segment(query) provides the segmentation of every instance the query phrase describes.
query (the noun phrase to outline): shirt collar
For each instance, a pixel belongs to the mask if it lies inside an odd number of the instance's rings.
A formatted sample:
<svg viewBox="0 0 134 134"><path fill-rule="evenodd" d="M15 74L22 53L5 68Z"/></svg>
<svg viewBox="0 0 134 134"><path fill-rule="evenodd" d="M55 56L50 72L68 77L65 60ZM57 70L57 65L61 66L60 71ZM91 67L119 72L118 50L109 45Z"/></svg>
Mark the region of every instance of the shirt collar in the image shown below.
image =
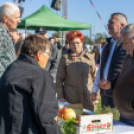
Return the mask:
<svg viewBox="0 0 134 134"><path fill-rule="evenodd" d="M31 64L38 66L41 68L40 66L34 58L32 58L29 56L25 54L21 53L18 58L18 59L28 63Z"/></svg>
<svg viewBox="0 0 134 134"><path fill-rule="evenodd" d="M117 42L118 40L119 39L114 40L112 37L110 42L113 43Z"/></svg>

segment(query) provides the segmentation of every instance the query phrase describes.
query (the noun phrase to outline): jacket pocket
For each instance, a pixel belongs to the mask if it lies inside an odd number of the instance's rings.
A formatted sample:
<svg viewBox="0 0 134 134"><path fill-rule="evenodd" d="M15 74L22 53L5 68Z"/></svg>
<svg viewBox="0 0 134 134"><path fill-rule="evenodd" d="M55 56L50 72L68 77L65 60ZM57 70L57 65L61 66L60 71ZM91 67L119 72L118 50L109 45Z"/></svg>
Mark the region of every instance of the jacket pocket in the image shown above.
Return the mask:
<svg viewBox="0 0 134 134"><path fill-rule="evenodd" d="M70 103L76 103L77 101L77 94L75 86L67 84L65 84L64 89L64 96L66 100Z"/></svg>

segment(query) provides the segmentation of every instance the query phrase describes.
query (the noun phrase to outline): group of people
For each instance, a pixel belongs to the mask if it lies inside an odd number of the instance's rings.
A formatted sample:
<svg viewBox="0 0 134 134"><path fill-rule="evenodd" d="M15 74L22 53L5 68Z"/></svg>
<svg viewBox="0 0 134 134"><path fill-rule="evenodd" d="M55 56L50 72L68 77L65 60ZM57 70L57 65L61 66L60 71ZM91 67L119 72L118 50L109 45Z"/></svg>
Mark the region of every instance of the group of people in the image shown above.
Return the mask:
<svg viewBox="0 0 134 134"><path fill-rule="evenodd" d="M112 108L118 107L121 116L120 121L121 121L134 126L134 87L133 76L134 68L133 70L134 58L133 60L134 52L134 24L127 25L127 19L125 15L121 13L114 13L111 15L107 25L109 34L113 37L107 38L107 44L104 45L101 53L94 48L95 55L91 54L84 49L83 42L83 34L79 31L69 31L66 36L66 47L65 45L59 64L58 61L58 50L54 43L59 41L55 38L49 38L45 28L41 26L36 29L35 33L24 38L17 34L18 38L12 35L19 32L16 31L19 20L20 13L19 8L15 5L11 3L5 3L0 8L0 133L3 134L17 133L26 134L63 134L54 119L58 112L58 101L62 102L77 103L82 103L84 108L93 111L95 106L99 100L97 93L100 89L102 107L109 106ZM56 83L54 86L53 79L54 79L50 73L54 71L57 72L56 79ZM97 71L96 67L99 64Z"/></svg>
<svg viewBox="0 0 134 134"><path fill-rule="evenodd" d="M97 72L92 91L90 98L91 103L92 102L96 100L97 91L100 89L101 99L101 103L102 107L106 106L110 106L112 108L118 108L120 113L120 121L128 124L134 126L134 107L133 80L133 62L134 42L133 34L134 30L134 24L128 24L127 26L127 18L124 14L120 13L113 13L110 18L108 22L108 28L109 34L113 37L111 37L107 39L107 43L103 48L101 55L101 62L100 67Z"/></svg>
<svg viewBox="0 0 134 134"><path fill-rule="evenodd" d="M62 134L60 128L54 119L57 115L58 111L58 102L56 98L56 94L54 84L53 86L53 81L49 72L53 69L57 68L57 56L58 52L57 47L51 44L50 43L46 36L46 30L41 27L37 28L36 33L32 35L30 35L24 39L16 42L16 38L12 38L14 33L17 28L18 23L21 23L19 18L20 14L19 7L11 3L4 3L0 8L0 134L8 134L13 133L20 134ZM18 47L19 51L17 56L15 52L15 47L21 44L21 48Z"/></svg>

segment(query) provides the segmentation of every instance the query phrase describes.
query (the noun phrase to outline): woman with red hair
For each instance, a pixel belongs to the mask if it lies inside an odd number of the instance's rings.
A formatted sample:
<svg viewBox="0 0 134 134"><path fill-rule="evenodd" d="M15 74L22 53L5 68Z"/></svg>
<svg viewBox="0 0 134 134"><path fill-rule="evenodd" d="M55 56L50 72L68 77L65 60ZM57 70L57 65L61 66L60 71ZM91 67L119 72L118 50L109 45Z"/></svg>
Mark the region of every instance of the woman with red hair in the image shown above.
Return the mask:
<svg viewBox="0 0 134 134"><path fill-rule="evenodd" d="M67 42L68 41L70 48L70 50L66 51L61 58L58 68L56 79L56 83L57 97L60 102L66 102L66 101L70 103L82 103L84 108L87 109L94 111L94 107L92 103L90 101L90 94L93 84L95 77L96 70L94 58L91 54L84 50L83 49L83 34L79 31L69 31L66 37Z"/></svg>

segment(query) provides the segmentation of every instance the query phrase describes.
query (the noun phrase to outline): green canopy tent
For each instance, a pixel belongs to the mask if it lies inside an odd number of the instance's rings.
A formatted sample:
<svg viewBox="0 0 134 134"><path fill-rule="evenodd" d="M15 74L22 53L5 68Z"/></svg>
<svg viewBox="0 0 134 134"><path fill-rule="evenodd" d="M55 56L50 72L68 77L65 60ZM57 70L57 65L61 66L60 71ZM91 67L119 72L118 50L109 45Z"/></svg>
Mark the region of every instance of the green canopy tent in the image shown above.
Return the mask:
<svg viewBox="0 0 134 134"><path fill-rule="evenodd" d="M91 27L91 25L89 24L81 23L73 21L68 20L63 18L52 12L49 8L44 5L39 9L39 10L25 18L21 19L21 23L18 26L19 29L25 29L25 30L27 29L34 30L38 27L40 26L44 26L47 30L56 31L62 31L77 30L81 30L90 29Z"/></svg>

